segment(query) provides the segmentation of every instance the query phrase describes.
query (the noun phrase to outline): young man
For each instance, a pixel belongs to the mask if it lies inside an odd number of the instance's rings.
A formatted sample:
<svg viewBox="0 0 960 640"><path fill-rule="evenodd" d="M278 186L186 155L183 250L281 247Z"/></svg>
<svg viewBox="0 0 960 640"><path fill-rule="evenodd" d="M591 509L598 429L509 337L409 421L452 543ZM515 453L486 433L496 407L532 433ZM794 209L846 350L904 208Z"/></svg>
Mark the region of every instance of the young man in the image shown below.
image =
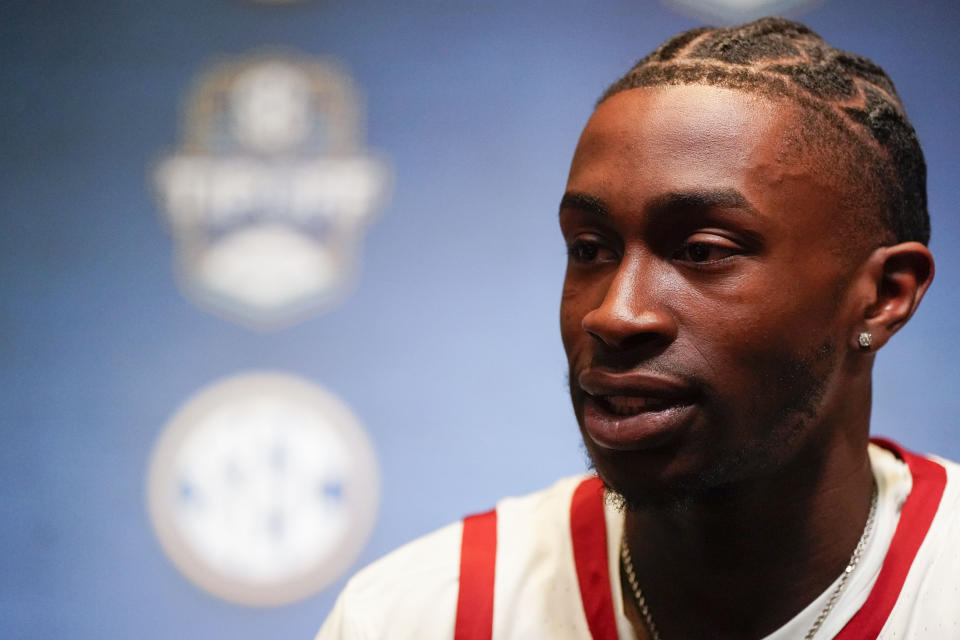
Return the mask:
<svg viewBox="0 0 960 640"><path fill-rule="evenodd" d="M642 60L604 95L580 138L560 208L560 225L570 253L561 304L561 330L570 368L571 400L598 477L565 479L538 495L502 501L495 511L468 518L402 548L356 575L317 638L553 638L773 638L960 638L960 468L945 461L918 456L889 443L868 441L874 353L911 317L933 277L922 153L894 89L884 72L869 60L834 49L802 25L775 18L729 29L698 29L678 35Z"/></svg>

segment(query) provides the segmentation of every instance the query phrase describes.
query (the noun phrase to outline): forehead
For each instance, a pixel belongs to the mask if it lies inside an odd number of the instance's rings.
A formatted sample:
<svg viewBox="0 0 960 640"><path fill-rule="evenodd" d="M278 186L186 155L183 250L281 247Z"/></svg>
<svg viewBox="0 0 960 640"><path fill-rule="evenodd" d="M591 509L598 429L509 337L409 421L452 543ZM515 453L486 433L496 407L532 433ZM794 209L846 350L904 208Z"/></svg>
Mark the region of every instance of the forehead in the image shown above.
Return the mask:
<svg viewBox="0 0 960 640"><path fill-rule="evenodd" d="M680 85L630 89L612 96L599 105L586 126L578 147L578 154L583 151L597 151L596 146L617 146L618 141L626 147L666 157L688 144L700 145L705 153L712 151L722 155L731 154L737 159L742 159L745 150L769 138L781 138L793 111L786 103L778 103L758 95L706 85ZM645 141L651 145L649 149L636 146Z"/></svg>
<svg viewBox="0 0 960 640"><path fill-rule="evenodd" d="M647 199L653 201L669 192L737 190L756 210L795 226L802 211L826 213L832 212L839 199L833 187L821 178L813 161L797 150L797 110L792 104L744 92L705 85L684 85L632 89L616 94L600 104L585 128L572 161L568 190L586 193L601 199L612 208L641 209Z"/></svg>

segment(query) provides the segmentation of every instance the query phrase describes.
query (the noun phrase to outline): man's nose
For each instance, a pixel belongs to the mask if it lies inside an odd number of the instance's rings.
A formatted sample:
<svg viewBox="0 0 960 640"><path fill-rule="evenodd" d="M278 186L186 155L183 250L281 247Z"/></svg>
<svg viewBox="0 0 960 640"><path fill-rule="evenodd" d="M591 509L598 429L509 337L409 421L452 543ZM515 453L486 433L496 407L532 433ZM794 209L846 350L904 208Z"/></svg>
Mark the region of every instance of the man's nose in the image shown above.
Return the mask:
<svg viewBox="0 0 960 640"><path fill-rule="evenodd" d="M600 306L587 313L582 320L582 326L585 331L606 346L621 350L643 345L664 345L675 340L677 333L677 325L673 314L665 301L668 296L658 280L655 267L638 258L630 260L624 258L607 290Z"/></svg>

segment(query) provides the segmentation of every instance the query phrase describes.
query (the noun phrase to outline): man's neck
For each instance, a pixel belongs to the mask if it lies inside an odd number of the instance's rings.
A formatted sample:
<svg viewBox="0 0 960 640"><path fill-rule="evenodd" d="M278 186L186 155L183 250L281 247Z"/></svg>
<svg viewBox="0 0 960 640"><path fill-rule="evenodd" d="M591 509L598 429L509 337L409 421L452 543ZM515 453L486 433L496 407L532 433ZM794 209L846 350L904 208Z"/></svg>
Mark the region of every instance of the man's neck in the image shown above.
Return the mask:
<svg viewBox="0 0 960 640"><path fill-rule="evenodd" d="M847 442L832 448L816 469L801 461L781 468L777 474L690 501L681 508L652 508L626 513L625 531L639 582L663 638L762 638L782 625L817 597L841 574L864 529L874 484L864 440L861 446ZM628 586L624 591L627 613L637 627L641 619Z"/></svg>

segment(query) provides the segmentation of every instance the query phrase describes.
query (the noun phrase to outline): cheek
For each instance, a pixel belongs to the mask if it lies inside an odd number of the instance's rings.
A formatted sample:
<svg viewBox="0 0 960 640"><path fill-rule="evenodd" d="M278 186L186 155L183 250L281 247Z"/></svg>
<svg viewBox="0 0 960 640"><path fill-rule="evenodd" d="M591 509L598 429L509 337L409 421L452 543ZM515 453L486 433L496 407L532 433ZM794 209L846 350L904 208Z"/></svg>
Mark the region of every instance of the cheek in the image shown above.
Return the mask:
<svg viewBox="0 0 960 640"><path fill-rule="evenodd" d="M569 357L577 343L588 337L582 326L584 316L602 303L605 290L600 283L593 283L574 277L568 274L563 285L560 304L560 321L561 337L566 351Z"/></svg>
<svg viewBox="0 0 960 640"><path fill-rule="evenodd" d="M580 297L565 284L562 292L560 308L560 322L561 338L566 352L569 357L577 340L583 332L582 325L582 320L585 312L581 310Z"/></svg>
<svg viewBox="0 0 960 640"><path fill-rule="evenodd" d="M751 287L746 280L738 285L706 292L694 290L678 291L675 298L677 306L687 311L679 315L681 324L686 326L686 333L713 367L733 366L748 375L776 367L778 361L800 355L807 358L825 343L837 341L841 328L837 319L840 295L830 283L805 283L803 289L792 279L777 279L777 281L754 281Z"/></svg>

